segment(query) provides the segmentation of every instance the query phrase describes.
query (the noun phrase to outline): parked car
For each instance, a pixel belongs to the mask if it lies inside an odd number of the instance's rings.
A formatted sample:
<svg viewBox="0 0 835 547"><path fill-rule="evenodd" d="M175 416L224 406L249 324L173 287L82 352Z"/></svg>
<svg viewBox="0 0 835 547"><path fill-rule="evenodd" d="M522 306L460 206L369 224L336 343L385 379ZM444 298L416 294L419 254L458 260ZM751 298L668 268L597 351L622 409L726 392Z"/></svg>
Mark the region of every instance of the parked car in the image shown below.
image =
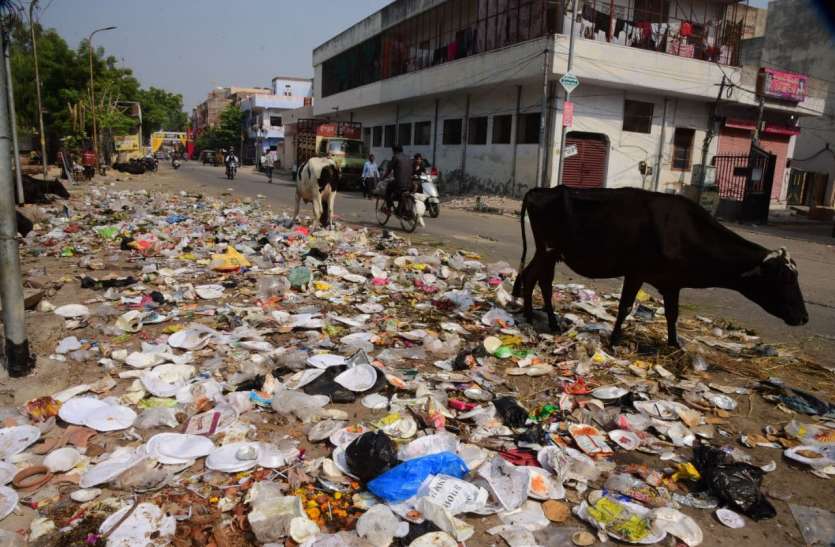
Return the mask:
<svg viewBox="0 0 835 547"><path fill-rule="evenodd" d="M203 165L209 164L214 166L217 165L217 153L213 150L203 150L200 154L200 160Z"/></svg>

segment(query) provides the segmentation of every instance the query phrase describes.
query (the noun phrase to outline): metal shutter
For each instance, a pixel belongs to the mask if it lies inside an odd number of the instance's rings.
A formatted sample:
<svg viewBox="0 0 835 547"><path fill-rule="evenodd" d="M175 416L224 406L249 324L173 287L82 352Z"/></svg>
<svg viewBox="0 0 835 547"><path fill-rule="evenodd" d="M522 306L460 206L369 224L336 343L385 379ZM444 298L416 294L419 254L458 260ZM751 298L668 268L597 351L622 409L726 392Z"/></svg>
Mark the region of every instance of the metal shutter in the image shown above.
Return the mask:
<svg viewBox="0 0 835 547"><path fill-rule="evenodd" d="M597 136L593 135L583 136L569 135L566 139L566 145L576 145L577 149L576 155L566 159L564 163L563 182L566 186L585 188L604 188L606 170L608 158L608 146L603 135Z"/></svg>

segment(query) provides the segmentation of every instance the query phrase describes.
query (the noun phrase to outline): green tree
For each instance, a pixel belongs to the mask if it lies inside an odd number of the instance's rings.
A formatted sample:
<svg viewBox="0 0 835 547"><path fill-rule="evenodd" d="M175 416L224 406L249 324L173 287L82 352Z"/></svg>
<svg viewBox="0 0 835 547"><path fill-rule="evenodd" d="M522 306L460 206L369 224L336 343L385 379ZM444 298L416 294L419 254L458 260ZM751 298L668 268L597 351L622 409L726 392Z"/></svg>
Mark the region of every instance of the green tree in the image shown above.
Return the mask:
<svg viewBox="0 0 835 547"><path fill-rule="evenodd" d="M195 143L198 150L216 150L232 148L238 150L241 144L242 126L244 119L244 114L238 106L234 105L229 105L221 112L218 126L209 128L200 135Z"/></svg>
<svg viewBox="0 0 835 547"><path fill-rule="evenodd" d="M89 44L84 39L75 50L53 29L44 29L35 21L35 29L38 45L38 55L43 111L48 147L53 155L63 137L77 142L91 136L93 106L90 102L89 83ZM142 89L131 69L120 65L114 56L106 54L103 48L93 50L93 66L97 120L101 133L108 136L133 133L138 129L137 120L130 115L130 106L123 101L137 101L143 106L143 134L147 139L153 130L184 130L188 118L182 110L182 96L157 88ZM36 133L38 127L34 71L30 27L23 22L17 22L11 30L11 62L19 131L23 139Z"/></svg>

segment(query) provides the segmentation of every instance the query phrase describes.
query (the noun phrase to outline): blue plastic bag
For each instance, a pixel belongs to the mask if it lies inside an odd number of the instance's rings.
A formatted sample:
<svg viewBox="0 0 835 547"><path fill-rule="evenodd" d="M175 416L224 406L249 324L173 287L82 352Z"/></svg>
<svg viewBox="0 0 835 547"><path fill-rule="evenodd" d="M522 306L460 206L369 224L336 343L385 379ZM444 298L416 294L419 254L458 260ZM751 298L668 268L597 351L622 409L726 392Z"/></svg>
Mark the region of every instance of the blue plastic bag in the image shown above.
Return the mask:
<svg viewBox="0 0 835 547"><path fill-rule="evenodd" d="M453 452L441 452L406 461L368 482L367 487L374 495L388 502L396 503L412 497L416 495L422 482L430 475L445 474L461 479L470 471L465 462Z"/></svg>

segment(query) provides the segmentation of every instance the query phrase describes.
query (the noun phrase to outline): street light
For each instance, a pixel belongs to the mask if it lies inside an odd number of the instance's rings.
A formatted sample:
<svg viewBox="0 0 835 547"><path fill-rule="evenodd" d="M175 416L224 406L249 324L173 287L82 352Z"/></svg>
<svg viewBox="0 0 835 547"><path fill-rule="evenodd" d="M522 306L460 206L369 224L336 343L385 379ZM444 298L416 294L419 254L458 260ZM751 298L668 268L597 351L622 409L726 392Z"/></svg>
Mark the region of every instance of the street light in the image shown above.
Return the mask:
<svg viewBox="0 0 835 547"><path fill-rule="evenodd" d="M90 81L90 93L93 122L93 142L96 165L97 170L99 166L99 158L97 136L96 107L95 103L94 86L93 59L93 45L92 40L94 35L99 32L113 30L117 28L115 25L94 30L88 37L89 59Z"/></svg>

